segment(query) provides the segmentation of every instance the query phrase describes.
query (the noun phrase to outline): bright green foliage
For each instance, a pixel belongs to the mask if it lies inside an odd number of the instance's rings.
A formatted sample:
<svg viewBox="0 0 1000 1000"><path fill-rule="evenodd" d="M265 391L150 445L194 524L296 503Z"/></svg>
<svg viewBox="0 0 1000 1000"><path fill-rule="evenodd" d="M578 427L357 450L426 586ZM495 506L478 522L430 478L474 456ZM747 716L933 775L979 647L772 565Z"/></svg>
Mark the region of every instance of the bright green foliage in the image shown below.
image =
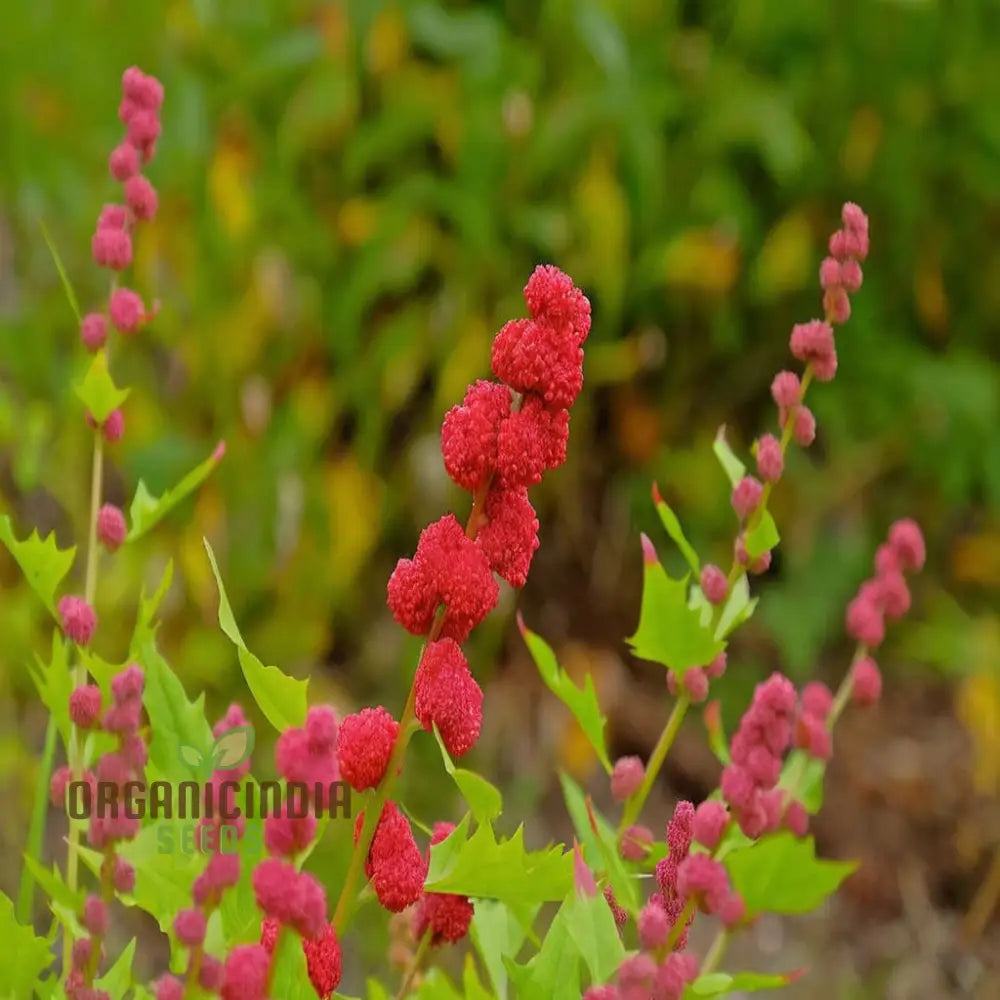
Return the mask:
<svg viewBox="0 0 1000 1000"><path fill-rule="evenodd" d="M719 428L713 443L713 450L732 486L735 486L746 473L746 465L735 455L726 438L725 426Z"/></svg>
<svg viewBox="0 0 1000 1000"><path fill-rule="evenodd" d="M753 559L768 551L772 550L780 542L780 537L772 515L766 509L761 512L756 523L745 533L745 543L748 556Z"/></svg>
<svg viewBox="0 0 1000 1000"><path fill-rule="evenodd" d="M674 579L669 576L659 561L646 559L644 563L643 589L639 623L636 632L628 640L635 654L640 658L657 662L681 675L690 668L707 665L724 647L724 643L714 638L702 620L699 610L688 604L688 578Z"/></svg>
<svg viewBox="0 0 1000 1000"><path fill-rule="evenodd" d="M496 994L500 1000L507 1000L508 978L504 957L516 958L524 943L539 908L539 904L519 909L516 914L507 904L491 899L477 899L470 931L471 938L482 959Z"/></svg>
<svg viewBox="0 0 1000 1000"><path fill-rule="evenodd" d="M77 394L89 413L99 425L103 423L112 412L122 406L129 394L129 389L119 389L115 384L109 372L106 352L102 350L94 354L83 379L76 388Z"/></svg>
<svg viewBox="0 0 1000 1000"><path fill-rule="evenodd" d="M69 713L68 701L73 685L69 662L68 646L60 631L54 631L52 637L52 650L50 659L46 662L36 655L34 664L29 668L39 696L55 721L64 746L69 746L71 724Z"/></svg>
<svg viewBox="0 0 1000 1000"><path fill-rule="evenodd" d="M49 899L58 903L75 913L82 908L85 894L81 890L72 891L67 885L55 862L49 870L29 855L24 854L24 863L39 887L45 892Z"/></svg>
<svg viewBox="0 0 1000 1000"><path fill-rule="evenodd" d="M132 984L132 964L136 946L136 939L132 938L120 953L106 973L95 981L95 986L108 992L112 1000L124 1000L127 992Z"/></svg>
<svg viewBox="0 0 1000 1000"><path fill-rule="evenodd" d="M511 838L497 840L489 824L480 824L472 835L466 839L467 824L460 824L445 841L432 847L430 868L425 885L427 891L458 894L495 899L516 906L564 899L572 885L572 856L559 845L533 852L525 851L523 827L519 826Z"/></svg>
<svg viewBox="0 0 1000 1000"><path fill-rule="evenodd" d="M565 772L560 772L560 780L568 812L573 823L575 833L584 850L584 857L590 867L606 872L619 904L631 913L636 913L639 903L637 881L621 857L617 848L616 832L610 823L590 804L588 811L588 802L578 785Z"/></svg>
<svg viewBox="0 0 1000 1000"><path fill-rule="evenodd" d="M52 963L52 955L47 941L43 938L36 936L31 927L22 925L15 919L13 903L5 894L0 893L0 941L4 942L0 950L0 990L6 991L0 995L12 997L17 1000L30 996L32 986Z"/></svg>
<svg viewBox="0 0 1000 1000"><path fill-rule="evenodd" d="M129 519L130 523L127 541L132 542L146 534L165 516L199 487L219 464L219 458L214 453L192 469L172 488L167 490L159 497L152 496L142 478L139 481L129 511Z"/></svg>
<svg viewBox="0 0 1000 1000"><path fill-rule="evenodd" d="M701 566L697 553L686 537L676 514L658 495L658 490L654 495L654 500L658 515L667 533L679 548L696 579L700 576Z"/></svg>
<svg viewBox="0 0 1000 1000"><path fill-rule="evenodd" d="M601 710L592 679L588 673L582 690L560 667L552 649L540 636L526 628L521 622L521 632L542 678L553 693L567 706L580 725L584 733L606 770L610 773L611 766L605 745L604 730L606 719Z"/></svg>
<svg viewBox="0 0 1000 1000"><path fill-rule="evenodd" d="M734 888L745 900L748 916L766 912L785 914L809 912L836 891L844 879L856 869L856 863L820 860L816 856L812 836L800 840L788 831L764 838L746 849L733 852L724 860Z"/></svg>
<svg viewBox="0 0 1000 1000"><path fill-rule="evenodd" d="M150 762L164 777L174 780L199 780L202 776L201 769L184 758L178 749L183 746L197 748L204 758L213 742L211 731L205 717L203 692L194 702L189 700L181 682L158 651L154 637L140 638L137 648L132 651L137 660L145 666L144 705L152 725L152 736L149 747Z"/></svg>
<svg viewBox="0 0 1000 1000"><path fill-rule="evenodd" d="M751 972L741 972L733 974L722 972L714 972L699 977L685 989L684 1000L693 1000L699 998L723 996L731 994L776 989L785 986L797 976L793 974L766 974Z"/></svg>
<svg viewBox="0 0 1000 1000"><path fill-rule="evenodd" d="M287 728L300 725L304 722L307 710L307 698L308 680L298 680L287 675L275 666L266 666L248 650L237 625L219 572L214 553L206 538L204 543L219 590L219 622L224 632L237 647L238 658L248 686L255 701L265 716L279 732Z"/></svg>
<svg viewBox="0 0 1000 1000"><path fill-rule="evenodd" d="M503 806L502 795L498 789L486 779L472 771L461 768L456 769L435 725L434 735L440 749L446 772L450 775L458 787L477 822L488 823L500 816Z"/></svg>
<svg viewBox="0 0 1000 1000"><path fill-rule="evenodd" d="M274 962L274 975L271 994L284 1000L315 1000L316 992L308 978L307 965L300 937L291 930L281 932L277 945L277 952Z"/></svg>
<svg viewBox="0 0 1000 1000"><path fill-rule="evenodd" d="M563 906L567 930L593 980L602 983L613 975L625 954L625 950L610 907L600 891L591 896L575 892L568 897Z"/></svg>
<svg viewBox="0 0 1000 1000"><path fill-rule="evenodd" d="M517 1000L579 1000L581 993L581 957L577 946L570 932L566 905L558 910L538 951L525 965L519 965L510 958L504 958L510 980L515 987Z"/></svg>
<svg viewBox="0 0 1000 1000"><path fill-rule="evenodd" d="M20 541L15 537L10 517L3 514L0 518L0 540L8 550L20 567L27 581L52 614L56 614L55 592L73 564L76 551L75 547L63 550L58 549L54 532L41 539L35 530L25 541Z"/></svg>

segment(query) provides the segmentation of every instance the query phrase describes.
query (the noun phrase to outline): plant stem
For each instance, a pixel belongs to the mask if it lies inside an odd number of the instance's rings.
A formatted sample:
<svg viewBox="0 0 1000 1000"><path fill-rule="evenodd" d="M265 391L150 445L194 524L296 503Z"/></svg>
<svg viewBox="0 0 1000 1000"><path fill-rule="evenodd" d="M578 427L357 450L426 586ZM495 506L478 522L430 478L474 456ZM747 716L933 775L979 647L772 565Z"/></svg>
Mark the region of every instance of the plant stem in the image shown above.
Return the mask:
<svg viewBox="0 0 1000 1000"><path fill-rule="evenodd" d="M693 899L688 899L670 931L667 939L661 950L667 955L671 954L674 950L695 910L695 903Z"/></svg>
<svg viewBox="0 0 1000 1000"><path fill-rule="evenodd" d="M664 761L675 739L690 703L689 697L683 691L679 696L647 763L642 784L636 793L626 802L619 828L619 835L638 818L657 778Z"/></svg>
<svg viewBox="0 0 1000 1000"><path fill-rule="evenodd" d="M399 990L396 996L396 1000L402 1000L407 994L415 976L418 972L431 943L432 935L432 930L429 926L425 931L420 941L417 949L404 976Z"/></svg>
<svg viewBox="0 0 1000 1000"><path fill-rule="evenodd" d="M857 663L869 653L865 645L859 643L857 647L848 670L845 674L837 691L827 720L827 725L831 732L847 704L853 689L853 676Z"/></svg>
<svg viewBox="0 0 1000 1000"><path fill-rule="evenodd" d="M356 895L356 885L364 866L377 825L390 792L402 767L410 738L418 726L415 714L415 671L399 724L399 731L383 779L373 792L364 811L364 820L336 906L332 922L338 937L342 935L351 917ZM468 538L474 539L482 525L485 502L492 479L488 479L476 490L465 531ZM447 610L442 606L438 610L418 659L417 670L427 648L439 637Z"/></svg>
<svg viewBox="0 0 1000 1000"><path fill-rule="evenodd" d="M730 935L727 929L721 928L718 932L703 960L698 974L702 976L711 973L715 969L722 957L727 947Z"/></svg>
<svg viewBox="0 0 1000 1000"><path fill-rule="evenodd" d="M85 600L93 607L96 597L98 570L97 521L102 499L103 465L103 435L99 426L95 429L90 494L90 508L85 577ZM72 892L76 891L78 883L78 851L80 835L80 825L71 821L69 829L67 855L67 886ZM77 728L73 726L68 750L70 767L75 781L82 777L82 744ZM73 940L72 932L65 927L63 942L63 972L68 972L71 963ZM87 671L83 659L79 657L73 672L73 687L86 683Z"/></svg>

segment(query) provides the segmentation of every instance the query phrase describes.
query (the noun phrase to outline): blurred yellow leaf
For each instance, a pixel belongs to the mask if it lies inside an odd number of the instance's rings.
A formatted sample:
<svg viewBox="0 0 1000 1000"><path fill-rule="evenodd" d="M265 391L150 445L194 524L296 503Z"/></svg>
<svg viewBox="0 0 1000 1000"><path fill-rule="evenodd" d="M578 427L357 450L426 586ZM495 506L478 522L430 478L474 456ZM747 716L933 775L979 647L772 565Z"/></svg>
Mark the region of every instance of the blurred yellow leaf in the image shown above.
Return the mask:
<svg viewBox="0 0 1000 1000"><path fill-rule="evenodd" d="M408 52L408 38L405 19L402 12L396 5L384 7L376 16L369 33L367 48L367 64L373 76L381 76L390 74L397 70L405 60Z"/></svg>
<svg viewBox="0 0 1000 1000"><path fill-rule="evenodd" d="M340 590L353 582L377 539L381 523L382 482L369 471L361 467L353 455L346 455L329 464L325 470L323 490L328 514L331 543L329 565L330 579L335 589Z"/></svg>
<svg viewBox="0 0 1000 1000"><path fill-rule="evenodd" d="M435 412L443 413L463 397L467 385L478 379L490 377L490 351L493 335L479 314L460 319L462 334L456 340L453 348L443 361L437 383L435 397Z"/></svg>
<svg viewBox="0 0 1000 1000"><path fill-rule="evenodd" d="M972 672L960 682L956 697L956 714L968 733L973 745L973 779L975 788L983 794L1000 795L1000 617L986 615L969 621L969 666Z"/></svg>
<svg viewBox="0 0 1000 1000"><path fill-rule="evenodd" d="M914 278L914 292L917 311L922 321L927 327L936 332L943 332L948 322L949 309L943 281L939 245L935 240L924 241L922 250L918 258Z"/></svg>
<svg viewBox="0 0 1000 1000"><path fill-rule="evenodd" d="M725 293L731 288L736 279L739 269L739 250L733 237L721 231L708 228L696 228L685 231L669 241L662 251L661 263L663 276L667 284L672 287L712 293Z"/></svg>
<svg viewBox="0 0 1000 1000"><path fill-rule="evenodd" d="M860 181L870 173L873 161L880 145L884 129L881 119L873 108L861 108L854 115L851 121L841 154L845 173L851 180Z"/></svg>
<svg viewBox="0 0 1000 1000"><path fill-rule="evenodd" d="M378 219L379 207L375 200L364 196L356 196L346 200L339 211L337 219L337 229L341 242L349 246L358 246L370 239Z"/></svg>
<svg viewBox="0 0 1000 1000"><path fill-rule="evenodd" d="M663 414L661 408L639 397L631 388L616 394L614 412L616 434L620 450L633 464L644 465L655 459L663 441Z"/></svg>
<svg viewBox="0 0 1000 1000"><path fill-rule="evenodd" d="M576 189L577 216L584 230L586 247L585 280L598 288L606 320L620 314L624 289L624 269L628 256L628 228L629 210L620 180L620 171L607 150L595 148Z"/></svg>
<svg viewBox="0 0 1000 1000"><path fill-rule="evenodd" d="M805 213L800 210L793 210L782 218L769 232L764 242L754 270L754 286L761 299L768 300L787 292L797 290L805 286L813 275L813 262L815 257L811 227Z"/></svg>
<svg viewBox="0 0 1000 1000"><path fill-rule="evenodd" d="M250 158L247 150L232 137L224 137L217 147L209 167L208 183L210 198L227 234L233 239L243 236L247 231L252 220L253 206L250 188Z"/></svg>
<svg viewBox="0 0 1000 1000"><path fill-rule="evenodd" d="M952 556L952 575L957 582L982 584L995 587L1000 586L1000 531L994 529L959 538L955 543Z"/></svg>

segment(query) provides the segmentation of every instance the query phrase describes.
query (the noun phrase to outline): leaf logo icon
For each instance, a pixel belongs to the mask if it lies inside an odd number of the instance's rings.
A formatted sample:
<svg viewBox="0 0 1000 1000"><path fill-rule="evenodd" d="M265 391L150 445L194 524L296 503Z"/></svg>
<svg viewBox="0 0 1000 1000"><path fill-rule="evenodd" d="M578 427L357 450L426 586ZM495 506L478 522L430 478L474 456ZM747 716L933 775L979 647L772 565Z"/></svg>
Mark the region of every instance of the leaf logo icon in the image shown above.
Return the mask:
<svg viewBox="0 0 1000 1000"><path fill-rule="evenodd" d="M214 770L233 770L245 762L251 756L255 743L255 736L253 727L249 725L232 728L224 732L217 737L211 751L212 766Z"/></svg>
<svg viewBox="0 0 1000 1000"><path fill-rule="evenodd" d="M179 754L182 762L192 768L197 770L201 768L205 759L204 754L194 746L182 744L179 748Z"/></svg>

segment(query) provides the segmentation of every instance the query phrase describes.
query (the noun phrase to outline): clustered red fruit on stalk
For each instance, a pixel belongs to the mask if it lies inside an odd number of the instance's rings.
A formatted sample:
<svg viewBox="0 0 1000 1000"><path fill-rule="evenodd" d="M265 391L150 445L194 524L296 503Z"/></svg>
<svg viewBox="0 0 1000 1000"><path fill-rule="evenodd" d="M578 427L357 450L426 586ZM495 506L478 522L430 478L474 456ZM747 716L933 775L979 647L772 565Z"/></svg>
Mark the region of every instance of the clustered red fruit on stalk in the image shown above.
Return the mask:
<svg viewBox="0 0 1000 1000"><path fill-rule="evenodd" d="M76 779L68 765L54 771L50 786L50 798L55 806L65 807L67 792L74 794L71 784L77 780L88 786L89 794L81 793L81 805L91 807L87 836L91 845L104 854L100 871L101 894L87 896L79 922L89 935L74 942L70 969L66 971L65 989L68 1000L106 1000L108 993L92 988L103 956L103 941L109 925L109 905L116 892L131 893L135 882L135 872L131 864L117 853L120 844L134 838L139 831L140 820L127 815L128 790L144 784L144 769L148 755L141 733L144 674L139 666L131 664L111 680L111 704L102 711L103 697L99 687L91 684L78 685L69 697L69 714L72 722L80 731L101 731L115 738L116 747L99 758L94 772L84 771ZM106 807L97 795L97 784L115 791Z"/></svg>
<svg viewBox="0 0 1000 1000"><path fill-rule="evenodd" d="M85 313L79 325L83 346L91 353L105 349L109 334L109 324L123 334L135 334L155 315L156 307L148 312L138 293L118 284L120 274L131 265L133 257L133 236L138 223L154 219L158 205L156 190L140 170L153 158L160 131L159 111L165 94L160 81L131 66L123 75L119 117L126 130L124 140L110 153L109 168L112 178L122 183L124 203L106 204L101 210L91 242L92 257L98 266L112 270L115 274L106 308ZM81 597L69 595L62 598L57 608L65 634L77 645L88 644L98 623L91 605ZM123 511L111 503L104 505L97 514L96 531L98 541L111 553L126 540L127 527ZM116 408L99 424L89 412L86 417L89 426L100 431L107 444L120 441L125 430L124 413Z"/></svg>
<svg viewBox="0 0 1000 1000"><path fill-rule="evenodd" d="M412 710L425 731L437 730L447 751L455 758L467 753L479 739L483 695L460 646L496 604L500 593L494 573L516 588L524 585L538 541L538 522L527 491L566 459L570 408L582 388L583 345L590 328L590 303L566 275L553 266L539 266L523 290L530 317L510 321L497 333L492 350L492 369L499 382L480 380L469 386L462 403L452 408L444 418L440 443L448 476L473 495L473 509L465 529L451 513L423 529L413 559L400 559L387 585L387 602L398 624L427 640L413 681ZM473 908L467 898L422 892L429 859L418 850L408 819L391 800L385 801L365 856L365 871L382 906L397 913L418 902L413 931L436 944L458 940L467 931ZM340 728L337 748L342 776L357 791L377 788L384 779L400 737L399 723L380 705L344 718ZM450 826L436 825L432 845L447 836ZM359 841L364 829L364 814L358 817L354 841Z"/></svg>
<svg viewBox="0 0 1000 1000"><path fill-rule="evenodd" d="M727 929L739 926L747 916L744 901L730 886L727 872L715 855L733 824L751 840L783 828L802 838L807 832L809 817L794 781L788 790L778 787L786 757L793 747L822 762L832 754L832 729L847 698L864 705L878 699L882 680L870 652L883 641L886 620L899 620L911 606L905 574L920 570L926 557L920 526L908 518L895 523L875 556L875 576L862 584L846 612L846 628L859 647L837 697L822 682L809 682L799 695L791 681L777 672L758 685L730 745L730 759L720 776L720 797L694 805L679 801L666 831L668 855L655 866L658 889L636 919L641 952L622 961L614 984L592 986L583 1000L629 1000L633 997L678 1000L700 969L696 959L684 951L690 925L698 911L714 915ZM748 554L746 538L764 513L770 488L782 477L786 447L793 438L803 448L813 442L817 423L802 401L810 380L830 381L838 370L832 325L845 323L850 314L849 295L862 285L861 266L869 248L868 219L855 204L843 206L843 228L833 235L820 274L826 318L794 326L790 341L791 353L806 366L803 376L784 370L773 379L772 395L778 407L782 439L764 434L754 445L758 477L746 475L734 485L730 501L742 525L734 546L734 568L728 576L718 566L705 565L698 583L716 617L728 598L732 582L744 572L763 573L770 565L770 552ZM709 680L725 672L725 651L708 666L686 670L681 681L668 670L667 685L675 696L682 690L695 703L708 695ZM612 767L611 795L623 803L637 794L647 778L640 758L623 756ZM652 833L635 823L622 832L618 850L626 860L641 860L653 844ZM619 928L629 919L608 887L604 892ZM644 538L645 557L655 559L651 544Z"/></svg>

